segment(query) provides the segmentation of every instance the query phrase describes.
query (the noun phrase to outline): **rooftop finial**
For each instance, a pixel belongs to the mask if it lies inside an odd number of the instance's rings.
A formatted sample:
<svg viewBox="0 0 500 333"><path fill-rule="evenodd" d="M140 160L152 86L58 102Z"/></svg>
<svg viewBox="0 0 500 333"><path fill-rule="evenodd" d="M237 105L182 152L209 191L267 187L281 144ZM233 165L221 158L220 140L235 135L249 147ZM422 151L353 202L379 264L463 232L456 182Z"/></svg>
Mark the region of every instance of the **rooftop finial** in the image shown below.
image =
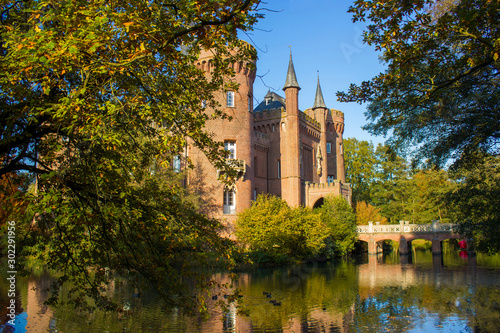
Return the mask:
<svg viewBox="0 0 500 333"><path fill-rule="evenodd" d="M286 88L294 87L300 89L300 87L298 84L293 64L291 48L289 45L290 49L290 57L288 70L285 84L283 90L288 89Z"/></svg>
<svg viewBox="0 0 500 333"><path fill-rule="evenodd" d="M319 69L318 71L317 86L314 104L313 107L313 109L318 108L325 108L326 110L326 105L325 105L321 88L320 84L319 75Z"/></svg>

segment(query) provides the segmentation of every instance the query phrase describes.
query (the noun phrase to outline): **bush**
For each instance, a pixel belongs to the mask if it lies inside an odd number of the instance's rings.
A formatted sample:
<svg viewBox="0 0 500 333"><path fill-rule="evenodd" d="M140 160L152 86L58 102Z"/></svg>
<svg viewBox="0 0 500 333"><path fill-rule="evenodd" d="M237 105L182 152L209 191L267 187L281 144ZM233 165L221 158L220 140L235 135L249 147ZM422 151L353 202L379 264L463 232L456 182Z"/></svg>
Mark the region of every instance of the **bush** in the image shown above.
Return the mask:
<svg viewBox="0 0 500 333"><path fill-rule="evenodd" d="M343 196L336 196L330 195L325 198L323 206L317 210L323 223L327 226L329 235L326 241L327 246L324 253L329 257L346 255L354 249L354 244L356 241L357 236L356 229L356 216L352 208L348 203Z"/></svg>
<svg viewBox="0 0 500 333"><path fill-rule="evenodd" d="M248 246L252 251L279 254L285 254L291 257L296 257L301 258L307 256L318 254L324 246L324 239L327 236L324 231L325 226L321 221L320 216L316 214L309 208L300 207L292 208L282 199L268 195L260 195L253 204L252 207L239 214L236 223L236 233L240 242Z"/></svg>

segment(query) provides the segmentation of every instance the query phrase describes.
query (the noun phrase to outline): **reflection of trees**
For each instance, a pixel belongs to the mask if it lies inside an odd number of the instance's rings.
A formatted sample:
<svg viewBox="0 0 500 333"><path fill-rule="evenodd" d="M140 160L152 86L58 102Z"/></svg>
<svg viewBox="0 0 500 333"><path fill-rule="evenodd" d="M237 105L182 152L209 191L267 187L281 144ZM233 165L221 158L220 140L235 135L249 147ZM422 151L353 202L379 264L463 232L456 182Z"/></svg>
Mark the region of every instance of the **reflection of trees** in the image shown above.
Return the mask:
<svg viewBox="0 0 500 333"><path fill-rule="evenodd" d="M470 306L474 310L468 313L470 324L474 331L475 332L498 332L500 325L500 291L498 288L482 287L476 289L475 294L471 301Z"/></svg>
<svg viewBox="0 0 500 333"><path fill-rule="evenodd" d="M299 320L301 326L306 325L310 322L323 323L337 323L341 326L343 317L351 308L354 303L357 292L357 278L356 265L345 263L326 263L310 262L305 264L270 270L260 270L252 274L250 283L239 287L245 297L245 301L253 327L261 330L283 328L288 327ZM283 305L275 306L268 300L276 300ZM264 290L271 293L272 297L268 298L263 294Z"/></svg>
<svg viewBox="0 0 500 333"><path fill-rule="evenodd" d="M459 286L450 284L438 286L418 285L405 288L401 287L384 287L375 295L364 299L356 298L354 328L356 332L396 331L403 332L422 324L428 319L428 313L436 314L438 323L444 323L448 317L458 317L465 322L469 321L469 325L476 332L496 332L500 326L500 292L497 288L481 287L474 290L465 285Z"/></svg>

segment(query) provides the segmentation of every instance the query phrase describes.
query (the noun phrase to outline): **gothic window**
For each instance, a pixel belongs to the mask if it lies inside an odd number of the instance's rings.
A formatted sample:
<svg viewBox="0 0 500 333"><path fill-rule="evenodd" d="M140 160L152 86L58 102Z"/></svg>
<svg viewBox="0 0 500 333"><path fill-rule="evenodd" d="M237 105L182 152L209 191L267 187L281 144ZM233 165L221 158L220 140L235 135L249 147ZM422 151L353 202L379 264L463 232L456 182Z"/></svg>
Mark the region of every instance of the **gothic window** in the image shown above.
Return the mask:
<svg viewBox="0 0 500 333"><path fill-rule="evenodd" d="M343 155L343 144L341 144L340 143L339 148L340 155Z"/></svg>
<svg viewBox="0 0 500 333"><path fill-rule="evenodd" d="M327 178L327 183L329 184L334 182L334 176L332 175L328 175Z"/></svg>
<svg viewBox="0 0 500 333"><path fill-rule="evenodd" d="M326 143L326 150L329 155L331 152L331 143Z"/></svg>
<svg viewBox="0 0 500 333"><path fill-rule="evenodd" d="M225 140L224 145L225 150L230 152L228 158L231 159L235 159L236 157L236 143L233 141L226 141Z"/></svg>
<svg viewBox="0 0 500 333"><path fill-rule="evenodd" d="M226 214L235 214L235 194L234 189L225 189L224 191L223 204L223 213Z"/></svg>
<svg viewBox="0 0 500 333"><path fill-rule="evenodd" d="M280 160L277 160L277 177L280 178L281 178L281 169Z"/></svg>
<svg viewBox="0 0 500 333"><path fill-rule="evenodd" d="M206 108L206 100L202 100L201 102L201 106L202 108Z"/></svg>
<svg viewBox="0 0 500 333"><path fill-rule="evenodd" d="M234 107L235 105L234 95L234 91L227 91L227 107Z"/></svg>

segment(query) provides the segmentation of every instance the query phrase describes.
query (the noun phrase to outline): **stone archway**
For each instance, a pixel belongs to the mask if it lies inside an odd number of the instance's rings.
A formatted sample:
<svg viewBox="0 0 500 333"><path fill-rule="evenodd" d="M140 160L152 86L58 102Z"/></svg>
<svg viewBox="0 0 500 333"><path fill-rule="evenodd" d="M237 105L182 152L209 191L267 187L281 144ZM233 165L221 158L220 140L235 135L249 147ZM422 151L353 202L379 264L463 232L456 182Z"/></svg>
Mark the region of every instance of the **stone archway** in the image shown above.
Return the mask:
<svg viewBox="0 0 500 333"><path fill-rule="evenodd" d="M324 202L324 199L325 198L321 197L314 203L313 208L313 209L317 208L321 208L319 207L323 206Z"/></svg>

